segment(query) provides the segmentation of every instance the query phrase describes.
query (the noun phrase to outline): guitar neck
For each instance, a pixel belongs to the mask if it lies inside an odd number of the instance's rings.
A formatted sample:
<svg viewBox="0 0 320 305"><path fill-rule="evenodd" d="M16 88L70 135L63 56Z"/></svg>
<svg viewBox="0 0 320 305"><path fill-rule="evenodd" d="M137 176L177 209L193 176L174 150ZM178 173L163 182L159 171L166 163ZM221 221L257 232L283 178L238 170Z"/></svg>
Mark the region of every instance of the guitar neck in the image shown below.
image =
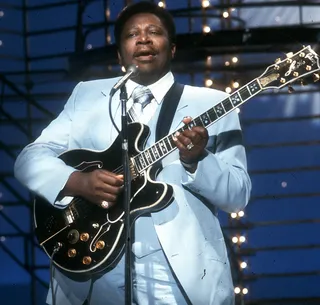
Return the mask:
<svg viewBox="0 0 320 305"><path fill-rule="evenodd" d="M207 128L220 119L262 91L262 88L258 78L256 78L233 93L228 97L208 110L192 120L190 123L185 125L179 129L163 138L144 151L133 157L135 163L138 171L140 173L144 171L158 161L162 159L177 148L173 139L174 135L177 131L182 132L187 129L190 129L196 126L199 126Z"/></svg>

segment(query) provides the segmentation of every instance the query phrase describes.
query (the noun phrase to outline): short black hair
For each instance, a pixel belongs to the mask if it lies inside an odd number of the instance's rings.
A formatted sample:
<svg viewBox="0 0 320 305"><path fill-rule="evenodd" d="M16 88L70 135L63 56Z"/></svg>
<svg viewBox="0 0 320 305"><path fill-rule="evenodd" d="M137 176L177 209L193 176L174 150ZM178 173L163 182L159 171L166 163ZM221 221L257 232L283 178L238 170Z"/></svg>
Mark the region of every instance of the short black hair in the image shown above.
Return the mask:
<svg viewBox="0 0 320 305"><path fill-rule="evenodd" d="M176 30L172 15L165 9L161 7L154 3L145 1L142 1L137 3L126 6L119 14L114 27L114 32L115 42L118 48L120 47L121 36L125 23L133 16L137 14L144 13L149 13L154 15L158 17L161 21L167 30L169 37L170 43L176 43Z"/></svg>

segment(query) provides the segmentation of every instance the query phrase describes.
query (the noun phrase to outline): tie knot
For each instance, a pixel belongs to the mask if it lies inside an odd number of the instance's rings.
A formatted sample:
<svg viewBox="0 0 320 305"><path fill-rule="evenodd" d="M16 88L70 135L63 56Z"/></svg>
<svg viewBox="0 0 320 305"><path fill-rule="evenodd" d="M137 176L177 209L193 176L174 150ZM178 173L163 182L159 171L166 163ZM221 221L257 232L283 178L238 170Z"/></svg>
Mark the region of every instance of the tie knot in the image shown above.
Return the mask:
<svg viewBox="0 0 320 305"><path fill-rule="evenodd" d="M134 103L138 103L141 104L142 108L145 108L148 103L150 103L153 98L153 96L149 88L148 87L139 85L134 90L132 94L132 98Z"/></svg>

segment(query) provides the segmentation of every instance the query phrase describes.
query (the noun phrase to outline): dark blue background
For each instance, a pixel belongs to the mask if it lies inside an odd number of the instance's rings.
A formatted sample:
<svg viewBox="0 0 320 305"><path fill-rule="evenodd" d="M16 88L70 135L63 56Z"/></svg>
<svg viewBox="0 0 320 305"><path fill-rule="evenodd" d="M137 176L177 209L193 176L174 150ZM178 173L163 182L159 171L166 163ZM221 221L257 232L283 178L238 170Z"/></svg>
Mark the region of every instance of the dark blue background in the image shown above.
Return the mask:
<svg viewBox="0 0 320 305"><path fill-rule="evenodd" d="M255 97L241 108L240 115L247 151L248 165L253 185L252 198L241 220L233 220L225 213L220 214L222 225L228 227L242 223L250 224L249 229L227 230L228 236L242 234L246 236L246 242L234 250L237 254L247 248L251 254L237 257L237 262L246 261L249 266L242 272L252 280L239 283L250 291L244 300L268 298L320 297L319 276L320 269L319 230L320 211L319 198L320 164L319 127L320 101L319 87L307 86L296 89L304 92L288 95L286 89L276 92L270 90ZM0 72L23 92L27 92L25 86L25 75L20 72L27 68L38 73L31 74L30 79L33 83L30 94L38 94L35 99L41 106L55 113L59 112L77 81L68 76L68 56L74 52L75 32L73 28L51 34L35 35L36 31L74 26L76 22L76 3L48 9L33 9L37 5L62 1L36 0L26 1L28 9L26 16L29 36L24 43L26 37L23 28L22 0L8 0L0 3L0 9L4 14L0 19ZM32 216L29 208L19 205L23 199L30 201L29 193L12 177L14 157L31 139L7 118L20 119L30 116L32 121L23 123L24 128L31 130L33 139L51 119L4 84L0 82L4 98L0 98L2 109L0 131L0 143L10 147L11 154L4 148L0 150L0 171L4 174L0 186L1 197L0 232L2 247L0 247L0 299L2 305L19 304L30 304L31 277L24 267L32 265L32 249L21 234L32 232ZM231 13L244 19L250 27L285 24L293 24L297 22L314 22L315 16L320 16L319 7L307 8L302 11L303 21L297 8L285 8L281 11L278 7L236 10ZM92 1L83 14L84 24L104 21L103 1ZM244 65L256 62L266 62L266 67L282 54L259 53L239 55L240 63ZM84 49L105 46L104 30L97 30L88 35ZM109 1L112 21L116 16L125 1ZM41 250L35 248L36 266L48 265L48 260ZM166 6L171 9L187 7L187 0L169 0ZM37 294L40 305L45 303L46 288L37 281ZM213 57L213 67L231 59L235 54ZM47 283L49 278L48 269L35 269L35 275ZM179 33L187 32L187 20L180 18L176 20ZM195 85L203 85L206 76L205 72L193 75ZM215 79L226 79L225 86L233 79L234 75L210 74ZM221 26L220 19L207 19L213 30L218 30ZM194 18L193 32L201 31L202 18ZM180 81L191 82L189 73L177 75ZM29 67L25 61L25 46L30 58ZM199 6L200 1L192 0L192 6ZM13 253L17 261L7 254ZM49 98L44 97L46 93L53 95ZM118 71L119 67L113 67L114 71ZM210 1L214 5L219 1ZM260 76L261 70L254 77Z"/></svg>

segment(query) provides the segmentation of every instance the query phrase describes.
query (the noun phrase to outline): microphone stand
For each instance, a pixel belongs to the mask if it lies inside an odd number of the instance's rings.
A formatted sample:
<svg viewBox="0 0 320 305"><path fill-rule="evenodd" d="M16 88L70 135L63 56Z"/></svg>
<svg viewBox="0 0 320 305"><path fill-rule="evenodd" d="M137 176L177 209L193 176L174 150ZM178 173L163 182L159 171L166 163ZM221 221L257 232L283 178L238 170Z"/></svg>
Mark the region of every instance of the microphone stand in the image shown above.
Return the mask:
<svg viewBox="0 0 320 305"><path fill-rule="evenodd" d="M130 208L131 190L131 180L130 163L128 151L128 121L126 105L128 99L127 94L126 87L123 85L120 92L121 110L121 120L122 126L121 130L122 148L122 160L124 172L124 188L123 205L125 213L124 214L125 245L125 305L132 305L133 298L132 297L133 284L132 283L132 257L131 250L132 246L131 233Z"/></svg>

